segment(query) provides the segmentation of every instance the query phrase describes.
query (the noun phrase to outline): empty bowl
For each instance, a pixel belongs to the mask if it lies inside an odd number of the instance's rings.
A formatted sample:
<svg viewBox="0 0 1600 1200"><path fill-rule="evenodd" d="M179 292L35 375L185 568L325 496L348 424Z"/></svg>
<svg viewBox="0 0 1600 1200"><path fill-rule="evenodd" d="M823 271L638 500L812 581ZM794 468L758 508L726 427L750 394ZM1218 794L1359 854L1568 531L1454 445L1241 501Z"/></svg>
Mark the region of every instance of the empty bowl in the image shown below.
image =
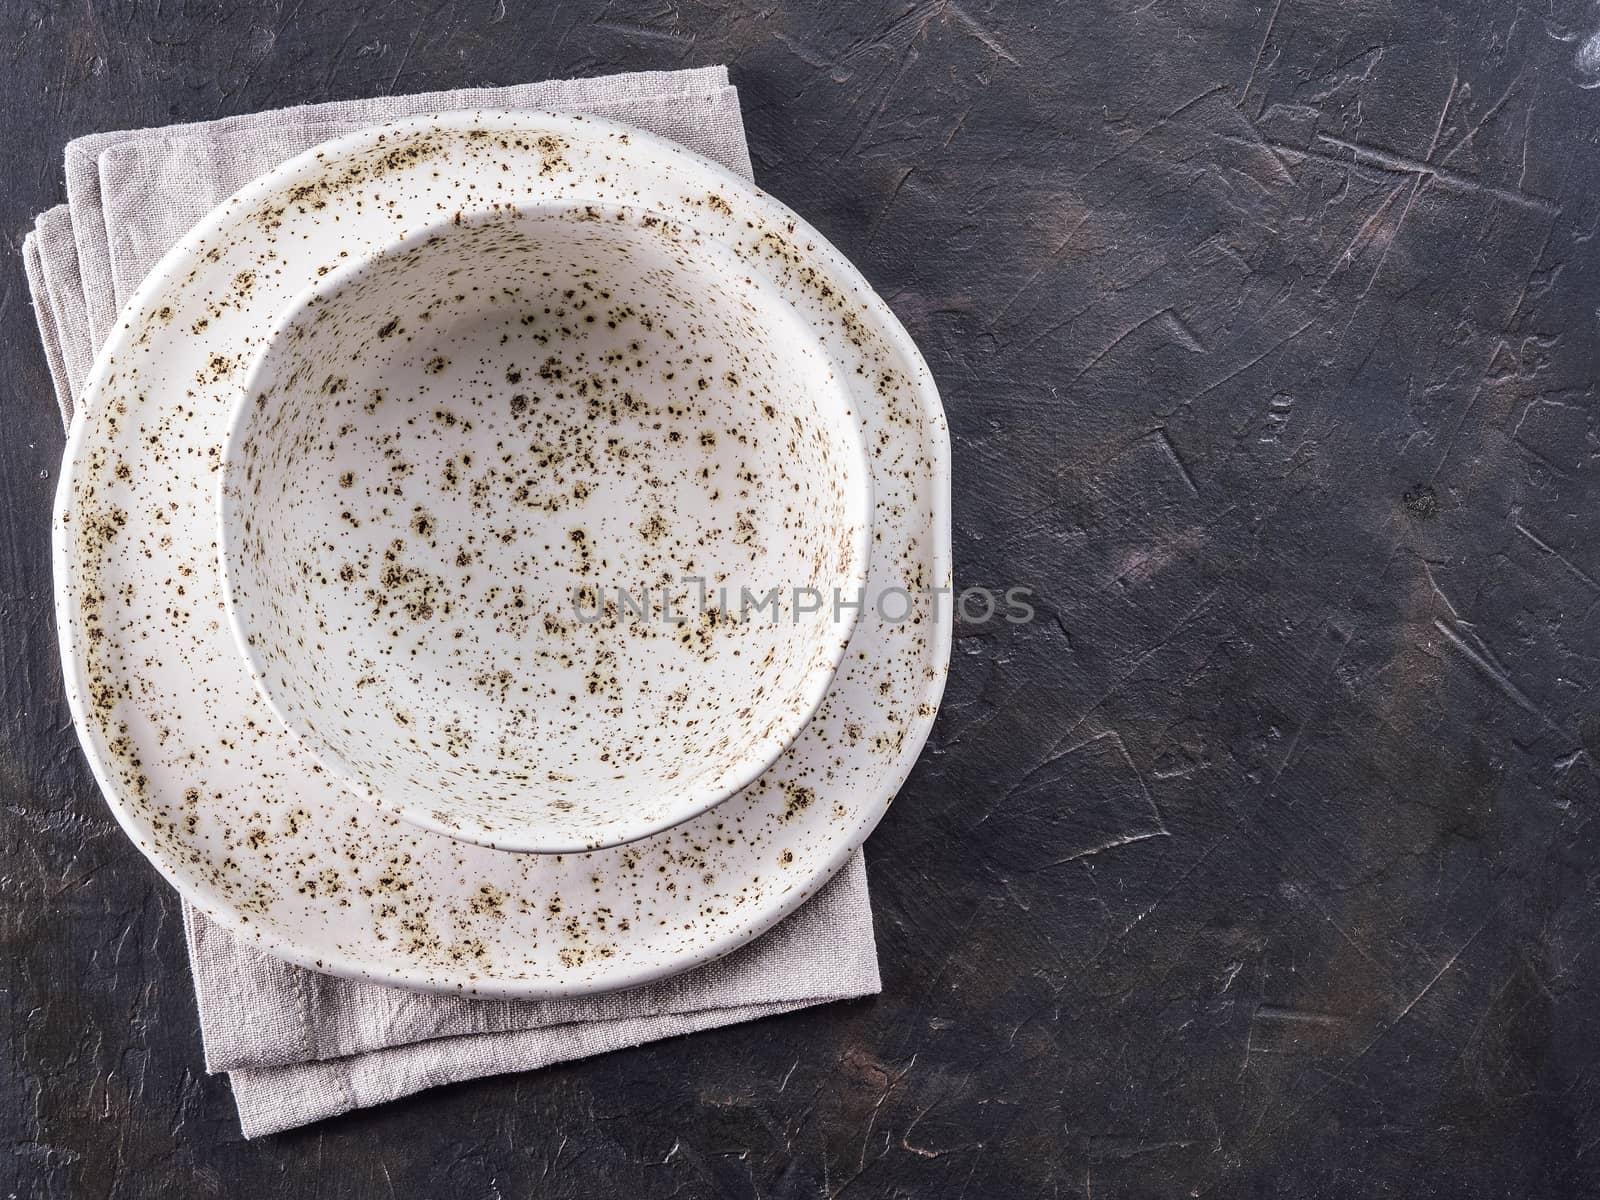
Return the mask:
<svg viewBox="0 0 1600 1200"><path fill-rule="evenodd" d="M868 558L870 472L847 393L811 329L747 263L683 226L667 231L646 206L504 209L479 219L445 218L363 261L339 265L279 319L250 370L224 446L220 546L228 620L265 700L323 766L406 821L505 849L567 853L630 841L691 818L752 782L799 733L823 697L852 632Z"/></svg>

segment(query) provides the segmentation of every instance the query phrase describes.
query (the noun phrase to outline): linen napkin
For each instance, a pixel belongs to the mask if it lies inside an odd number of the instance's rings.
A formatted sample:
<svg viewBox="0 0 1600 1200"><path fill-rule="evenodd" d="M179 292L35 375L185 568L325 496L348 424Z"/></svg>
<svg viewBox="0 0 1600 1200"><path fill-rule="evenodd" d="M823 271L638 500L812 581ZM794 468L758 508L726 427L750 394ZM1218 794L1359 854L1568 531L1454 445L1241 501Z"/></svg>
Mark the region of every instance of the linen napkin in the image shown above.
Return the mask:
<svg viewBox="0 0 1600 1200"><path fill-rule="evenodd" d="M775 929L730 956L652 985L609 995L541 1001L483 1001L354 982L290 965L251 948L185 904L184 921L208 1072L228 1072L245 1137L271 1133L450 1082L544 1065L830 1001L877 993L881 989L862 855L857 851L834 879ZM25 268L63 421L71 423L76 395L119 309L160 256L220 200L296 153L339 134L412 114L479 108L579 111L622 121L673 139L748 177L752 174L736 93L721 67L329 103L152 130L95 134L66 146L67 203L42 214L24 244Z"/></svg>

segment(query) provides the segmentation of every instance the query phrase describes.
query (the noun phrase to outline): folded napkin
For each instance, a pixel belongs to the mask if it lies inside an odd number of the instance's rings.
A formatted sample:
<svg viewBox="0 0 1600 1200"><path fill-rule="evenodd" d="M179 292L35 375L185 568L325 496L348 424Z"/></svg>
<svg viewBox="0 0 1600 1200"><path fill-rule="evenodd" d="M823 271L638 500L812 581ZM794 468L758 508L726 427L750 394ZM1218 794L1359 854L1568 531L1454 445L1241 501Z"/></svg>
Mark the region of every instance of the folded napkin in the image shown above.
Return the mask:
<svg viewBox="0 0 1600 1200"><path fill-rule="evenodd" d="M650 986L602 996L544 1001L484 1001L353 982L290 965L245 945L185 903L184 919L208 1071L229 1073L245 1137L271 1133L450 1082L539 1066L881 990L864 869L859 851L827 886L775 929L733 955ZM66 149L67 203L43 214L23 245L26 271L63 420L70 423L76 397L118 310L165 251L219 201L297 152L340 134L413 114L479 108L581 111L629 123L678 141L749 178L752 173L735 91L721 67L331 103L154 130L98 134L74 140Z"/></svg>

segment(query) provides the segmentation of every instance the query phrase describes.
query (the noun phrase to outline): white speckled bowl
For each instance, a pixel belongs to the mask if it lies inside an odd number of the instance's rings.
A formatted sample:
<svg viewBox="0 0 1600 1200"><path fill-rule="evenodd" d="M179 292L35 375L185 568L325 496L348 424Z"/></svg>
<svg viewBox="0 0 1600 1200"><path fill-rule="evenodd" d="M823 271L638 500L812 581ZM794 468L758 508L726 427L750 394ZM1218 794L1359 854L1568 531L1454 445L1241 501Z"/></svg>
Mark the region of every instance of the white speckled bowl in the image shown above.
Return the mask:
<svg viewBox="0 0 1600 1200"><path fill-rule="evenodd" d="M219 495L224 592L232 631L268 704L326 769L405 820L470 841L512 850L570 852L629 842L691 818L752 782L796 737L827 692L860 610L832 602L861 596L868 563L871 479L850 396L814 333L756 267L690 227L633 207L507 205L465 220L448 214L374 255L336 267L283 314L250 369L225 442ZM337 260L337 227L317 251Z"/></svg>

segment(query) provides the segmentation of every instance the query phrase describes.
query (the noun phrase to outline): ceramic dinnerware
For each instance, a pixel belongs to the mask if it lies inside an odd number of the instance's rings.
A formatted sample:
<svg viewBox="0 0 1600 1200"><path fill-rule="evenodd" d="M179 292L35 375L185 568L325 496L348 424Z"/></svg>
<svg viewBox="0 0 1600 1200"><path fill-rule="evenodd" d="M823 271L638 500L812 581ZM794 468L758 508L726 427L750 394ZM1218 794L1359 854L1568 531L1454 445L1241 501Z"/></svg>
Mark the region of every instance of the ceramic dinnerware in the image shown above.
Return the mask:
<svg viewBox="0 0 1600 1200"><path fill-rule="evenodd" d="M879 822L926 740L943 687L950 651L950 587L948 435L934 384L904 329L846 260L799 217L730 172L662 139L598 120L538 114L467 113L413 120L351 135L292 160L226 201L177 245L126 304L89 380L69 437L54 518L56 609L68 702L86 755L112 811L131 840L197 910L247 942L299 965L386 984L495 997L575 996L634 986L727 954L783 919L832 876ZM262 701L226 625L213 514L225 429L265 330L304 291L348 261L298 253L326 220L339 219L350 256L370 254L459 211L467 220L505 203L633 205L646 189L681 234L757 263L816 335L847 387L872 474L873 514L866 608L818 712L768 770L741 792L694 819L628 845L583 854L533 855L500 851L415 827L352 795L306 754Z"/></svg>
<svg viewBox="0 0 1600 1200"><path fill-rule="evenodd" d="M640 204L509 205L471 218L446 217L328 275L288 307L249 368L224 446L220 501L223 582L231 626L267 702L322 765L362 794L425 827L504 849L566 853L628 842L691 818L754 780L794 738L821 701L853 631L868 560L869 473L848 390L815 332L755 263L661 220L645 193ZM337 261L346 247L341 223L329 221L298 252Z"/></svg>

